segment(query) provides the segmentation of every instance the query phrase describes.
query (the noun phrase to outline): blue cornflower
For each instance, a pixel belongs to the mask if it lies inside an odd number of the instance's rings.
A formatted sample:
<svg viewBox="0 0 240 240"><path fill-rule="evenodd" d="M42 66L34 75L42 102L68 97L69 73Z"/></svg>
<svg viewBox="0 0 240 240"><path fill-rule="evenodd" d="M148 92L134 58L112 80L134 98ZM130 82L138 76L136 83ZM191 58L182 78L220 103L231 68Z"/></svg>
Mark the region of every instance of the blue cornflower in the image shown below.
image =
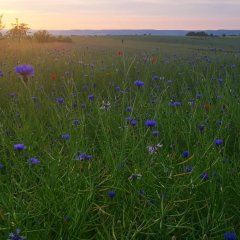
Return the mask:
<svg viewBox="0 0 240 240"><path fill-rule="evenodd" d="M4 76L3 72L1 70L0 73L0 78Z"/></svg>
<svg viewBox="0 0 240 240"><path fill-rule="evenodd" d="M109 191L108 194L109 197L111 198L115 197L116 193L115 191Z"/></svg>
<svg viewBox="0 0 240 240"><path fill-rule="evenodd" d="M13 98L17 96L17 94L13 92L14 93L10 93L9 96Z"/></svg>
<svg viewBox="0 0 240 240"><path fill-rule="evenodd" d="M139 195L142 196L144 196L145 192L143 189L140 189L139 191Z"/></svg>
<svg viewBox="0 0 240 240"><path fill-rule="evenodd" d="M188 87L185 89L190 90L192 89L191 86L186 86Z"/></svg>
<svg viewBox="0 0 240 240"><path fill-rule="evenodd" d="M68 140L70 139L70 134L66 133L65 135L64 133L61 137L63 138L61 139Z"/></svg>
<svg viewBox="0 0 240 240"><path fill-rule="evenodd" d="M175 102L173 103L175 107L176 105L177 107L182 105L181 102Z"/></svg>
<svg viewBox="0 0 240 240"><path fill-rule="evenodd" d="M191 166L187 166L184 168L184 172L191 172L193 169L193 167Z"/></svg>
<svg viewBox="0 0 240 240"><path fill-rule="evenodd" d="M189 151L184 151L183 153L182 151L182 156L186 158L188 158L190 154Z"/></svg>
<svg viewBox="0 0 240 240"><path fill-rule="evenodd" d="M21 236L19 235L21 231L20 229L16 229L16 234L15 234L12 232L10 233L8 239L6 240L23 240L27 238L25 236Z"/></svg>
<svg viewBox="0 0 240 240"><path fill-rule="evenodd" d="M3 169L5 166L4 165L0 163L0 169Z"/></svg>
<svg viewBox="0 0 240 240"><path fill-rule="evenodd" d="M25 148L27 147L23 144L14 144L14 149L19 151L27 149Z"/></svg>
<svg viewBox="0 0 240 240"><path fill-rule="evenodd" d="M152 133L153 136L159 136L159 131L157 130L153 130Z"/></svg>
<svg viewBox="0 0 240 240"><path fill-rule="evenodd" d="M232 232L228 232L224 234L224 239L227 240L236 240L237 238L237 237L236 233Z"/></svg>
<svg viewBox="0 0 240 240"><path fill-rule="evenodd" d="M23 76L30 76L34 75L34 71L35 73L33 66L31 65L19 65L15 67L15 72Z"/></svg>
<svg viewBox="0 0 240 240"><path fill-rule="evenodd" d="M136 120L132 120L131 123L132 126L136 126L137 125L137 121Z"/></svg>
<svg viewBox="0 0 240 240"><path fill-rule="evenodd" d="M174 82L171 80L167 80L167 84L170 85Z"/></svg>
<svg viewBox="0 0 240 240"><path fill-rule="evenodd" d="M86 103L82 103L81 106L82 108L86 108L87 104L86 106Z"/></svg>
<svg viewBox="0 0 240 240"><path fill-rule="evenodd" d="M65 100L64 98L57 98L56 101L57 103L62 104L66 101Z"/></svg>
<svg viewBox="0 0 240 240"><path fill-rule="evenodd" d="M196 96L197 100L198 99L202 98L202 94L201 93L197 93Z"/></svg>
<svg viewBox="0 0 240 240"><path fill-rule="evenodd" d="M158 80L160 78L156 75L151 78L154 80Z"/></svg>
<svg viewBox="0 0 240 240"><path fill-rule="evenodd" d="M205 130L205 125L204 124L200 124L199 126L198 124L198 129L201 133L202 132Z"/></svg>
<svg viewBox="0 0 240 240"><path fill-rule="evenodd" d="M130 106L129 105L126 109L127 112L132 112L132 107Z"/></svg>
<svg viewBox="0 0 240 240"><path fill-rule="evenodd" d="M200 176L201 179L205 181L209 179L209 174L207 173L202 173Z"/></svg>
<svg viewBox="0 0 240 240"><path fill-rule="evenodd" d="M36 165L40 164L40 160L34 157L33 157L29 159L28 158L28 163L31 165Z"/></svg>
<svg viewBox="0 0 240 240"><path fill-rule="evenodd" d="M84 153L77 153L75 157L75 160L80 160L78 161L86 160L90 160L92 157L92 155L87 155Z"/></svg>
<svg viewBox="0 0 240 240"><path fill-rule="evenodd" d="M223 145L224 141L220 139L216 139L214 142L216 146L218 146Z"/></svg>
<svg viewBox="0 0 240 240"><path fill-rule="evenodd" d="M76 120L78 119L74 120L73 119L73 124L76 125L80 124L80 120Z"/></svg>
<svg viewBox="0 0 240 240"><path fill-rule="evenodd" d="M135 80L137 81L134 81L134 83L138 88L144 85L144 82L139 80Z"/></svg>
<svg viewBox="0 0 240 240"><path fill-rule="evenodd" d="M37 101L37 97L36 96L32 96L32 99L34 102Z"/></svg>
<svg viewBox="0 0 240 240"><path fill-rule="evenodd" d="M96 97L92 94L88 96L89 101L90 100L92 100Z"/></svg>
<svg viewBox="0 0 240 240"><path fill-rule="evenodd" d="M155 127L157 123L156 121L152 120L146 120L145 125L148 127Z"/></svg>

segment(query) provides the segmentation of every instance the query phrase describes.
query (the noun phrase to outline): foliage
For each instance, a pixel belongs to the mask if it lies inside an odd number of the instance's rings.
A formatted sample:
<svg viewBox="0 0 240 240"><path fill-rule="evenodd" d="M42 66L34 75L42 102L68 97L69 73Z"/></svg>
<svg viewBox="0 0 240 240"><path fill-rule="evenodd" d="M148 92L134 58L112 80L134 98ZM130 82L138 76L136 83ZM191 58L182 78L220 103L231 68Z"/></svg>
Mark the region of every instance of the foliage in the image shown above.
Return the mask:
<svg viewBox="0 0 240 240"><path fill-rule="evenodd" d="M72 42L72 39L70 37L56 36L51 35L47 30L40 30L36 32L35 32L33 36L37 41L42 43L47 42Z"/></svg>
<svg viewBox="0 0 240 240"><path fill-rule="evenodd" d="M28 30L31 29L27 26L29 25L24 23L19 23L18 17L17 19L16 17L16 22L12 24L12 28L7 32L6 36L10 38L15 38L19 40L19 41L23 38L27 37Z"/></svg>
<svg viewBox="0 0 240 240"><path fill-rule="evenodd" d="M202 31L198 32L191 32L193 31L189 32L185 35L187 36L200 37L208 37L209 35L205 32Z"/></svg>

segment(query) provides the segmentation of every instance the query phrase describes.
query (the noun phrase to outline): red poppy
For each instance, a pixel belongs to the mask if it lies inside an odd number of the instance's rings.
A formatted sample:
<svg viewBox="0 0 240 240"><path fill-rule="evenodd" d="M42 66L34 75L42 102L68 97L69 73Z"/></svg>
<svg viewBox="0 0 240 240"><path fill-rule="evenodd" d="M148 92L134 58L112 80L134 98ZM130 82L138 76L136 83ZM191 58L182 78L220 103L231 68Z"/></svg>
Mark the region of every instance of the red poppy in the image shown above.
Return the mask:
<svg viewBox="0 0 240 240"><path fill-rule="evenodd" d="M210 105L206 103L206 104L203 105L203 109L207 111L209 111L210 107Z"/></svg>
<svg viewBox="0 0 240 240"><path fill-rule="evenodd" d="M120 50L118 50L118 55L120 58L123 54L124 53Z"/></svg>
<svg viewBox="0 0 240 240"><path fill-rule="evenodd" d="M56 73L52 73L51 75L51 79L54 80L58 79L57 78L57 77Z"/></svg>

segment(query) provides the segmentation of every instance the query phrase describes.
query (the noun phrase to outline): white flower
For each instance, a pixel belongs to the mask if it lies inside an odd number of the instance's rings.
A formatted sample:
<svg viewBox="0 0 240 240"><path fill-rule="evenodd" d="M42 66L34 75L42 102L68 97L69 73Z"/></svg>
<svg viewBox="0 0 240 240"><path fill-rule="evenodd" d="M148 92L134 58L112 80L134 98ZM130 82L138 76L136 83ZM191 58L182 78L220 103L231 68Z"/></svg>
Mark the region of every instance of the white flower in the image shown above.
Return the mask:
<svg viewBox="0 0 240 240"><path fill-rule="evenodd" d="M163 144L160 144L159 142L159 144L147 146L147 151L148 149L149 154L156 154L158 149L158 148L162 148L163 146Z"/></svg>

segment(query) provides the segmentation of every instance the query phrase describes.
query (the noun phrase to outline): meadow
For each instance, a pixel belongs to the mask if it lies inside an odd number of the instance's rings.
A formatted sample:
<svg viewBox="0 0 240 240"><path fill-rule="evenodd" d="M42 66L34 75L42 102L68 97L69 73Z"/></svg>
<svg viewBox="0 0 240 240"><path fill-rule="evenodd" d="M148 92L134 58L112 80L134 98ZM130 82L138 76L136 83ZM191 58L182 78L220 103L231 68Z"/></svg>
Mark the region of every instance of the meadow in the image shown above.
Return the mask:
<svg viewBox="0 0 240 240"><path fill-rule="evenodd" d="M27 239L72 240L85 239L118 240L149 239L176 240L238 239L240 235L240 104L240 37L201 38L142 36L95 36L81 37L73 36L73 43L46 43L42 44L27 40L19 41L0 39L0 239ZM35 70L29 74L21 74L15 67L24 64L31 65Z"/></svg>

